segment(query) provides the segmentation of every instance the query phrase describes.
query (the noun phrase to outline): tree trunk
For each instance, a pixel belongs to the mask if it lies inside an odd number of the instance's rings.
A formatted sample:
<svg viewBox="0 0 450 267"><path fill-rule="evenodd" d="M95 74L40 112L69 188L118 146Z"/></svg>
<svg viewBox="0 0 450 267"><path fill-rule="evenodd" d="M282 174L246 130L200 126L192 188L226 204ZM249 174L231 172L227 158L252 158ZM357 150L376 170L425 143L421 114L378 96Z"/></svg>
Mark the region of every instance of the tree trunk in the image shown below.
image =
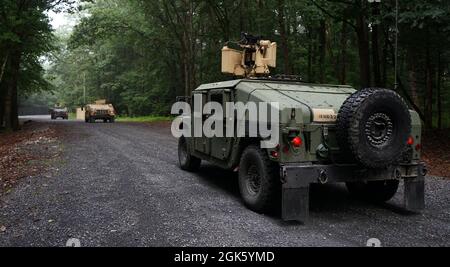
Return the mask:
<svg viewBox="0 0 450 267"><path fill-rule="evenodd" d="M290 65L289 56L289 52L288 39L286 30L285 11L285 7L284 0L278 0L278 19L280 31L280 35L282 43L283 60L284 64L284 74L290 75L292 73Z"/></svg>
<svg viewBox="0 0 450 267"><path fill-rule="evenodd" d="M3 100L5 92L4 87L3 78L6 68L8 60L8 54L6 54L0 69L0 129L3 128L4 124L4 102Z"/></svg>
<svg viewBox="0 0 450 267"><path fill-rule="evenodd" d="M326 24L325 20L321 20L320 22L319 39L319 80L322 85L325 81L325 73L326 67L325 67L326 47Z"/></svg>
<svg viewBox="0 0 450 267"><path fill-rule="evenodd" d="M415 104L419 104L418 92L417 85L417 58L416 54L415 49L413 46L408 49L408 55L410 68L409 73L409 82L411 94L411 97Z"/></svg>
<svg viewBox="0 0 450 267"><path fill-rule="evenodd" d="M363 14L359 14L356 19L356 31L358 39L358 46L360 62L360 82L362 87L365 88L370 87L371 84L370 79L370 63L369 48L369 44L368 27Z"/></svg>
<svg viewBox="0 0 450 267"><path fill-rule="evenodd" d="M398 88L403 94L403 95L407 101L418 114L422 121L426 121L426 115L422 111L419 106L415 104L408 91L403 84L402 80L399 74L397 73ZM386 38L386 41L390 49L389 48L392 63L395 62L395 58L396 56L394 52L394 45L390 42L388 38Z"/></svg>
<svg viewBox="0 0 450 267"><path fill-rule="evenodd" d="M372 57L373 67L374 81L374 85L377 87L382 87L381 76L379 50L379 27L378 23L374 23L372 26ZM373 6L373 14L374 18L378 18L380 12L379 8L378 3L374 3Z"/></svg>
<svg viewBox="0 0 450 267"><path fill-rule="evenodd" d="M431 61L430 43L429 38L427 38L426 51L426 119L426 124L428 128L432 128L433 124L433 75L433 69ZM429 36L428 33L427 36Z"/></svg>
<svg viewBox="0 0 450 267"><path fill-rule="evenodd" d="M387 37L388 39L388 34L384 34L384 44L383 46L381 58L382 58L382 87L385 88L387 84L387 79L388 61L388 56L389 58L388 51L388 43L386 39Z"/></svg>
<svg viewBox="0 0 450 267"><path fill-rule="evenodd" d="M341 41L340 39L341 45L340 65L339 72L339 78L340 84L346 84L346 79L347 51L347 23L343 22L342 24Z"/></svg>
<svg viewBox="0 0 450 267"><path fill-rule="evenodd" d="M11 54L9 65L8 77L5 81L6 92L4 98L4 122L6 130L18 130L19 126L18 120L17 97L17 86L19 77L21 57L21 52L19 48L16 48Z"/></svg>
<svg viewBox="0 0 450 267"><path fill-rule="evenodd" d="M442 129L442 105L441 88L441 84L442 68L441 55L441 51L439 48L438 55L438 61L437 80L437 102L438 122L438 128L441 129Z"/></svg>
<svg viewBox="0 0 450 267"><path fill-rule="evenodd" d="M312 39L311 29L308 29L308 56L307 69L308 81L311 82L313 81L312 76L312 52L313 54L312 44L313 40Z"/></svg>
<svg viewBox="0 0 450 267"><path fill-rule="evenodd" d="M190 77L189 82L190 80L189 87L189 95L192 95L191 94L194 89L196 85L196 73L195 69L196 61L196 53L195 55L196 47L196 39L194 35L194 1L190 0L188 1L189 7L189 9L187 17L188 23L188 38L189 44L188 42L189 48L189 73Z"/></svg>
<svg viewBox="0 0 450 267"><path fill-rule="evenodd" d="M0 82L0 129L3 128L4 124L4 103L3 99L4 93L4 87L2 82Z"/></svg>
<svg viewBox="0 0 450 267"><path fill-rule="evenodd" d="M184 52L183 55L183 68L185 92L185 96L190 96L189 78L188 62L186 52Z"/></svg>
<svg viewBox="0 0 450 267"><path fill-rule="evenodd" d="M0 68L0 83L2 82L4 74L8 60L8 54L6 54L4 59Z"/></svg>

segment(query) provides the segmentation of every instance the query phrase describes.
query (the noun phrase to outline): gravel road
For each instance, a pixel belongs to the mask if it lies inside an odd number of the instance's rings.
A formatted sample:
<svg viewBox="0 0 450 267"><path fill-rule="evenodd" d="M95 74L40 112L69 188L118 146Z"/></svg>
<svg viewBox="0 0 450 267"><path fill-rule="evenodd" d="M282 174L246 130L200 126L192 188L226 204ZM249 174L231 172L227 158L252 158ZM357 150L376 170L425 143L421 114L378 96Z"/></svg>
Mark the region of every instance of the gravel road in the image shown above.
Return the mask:
<svg viewBox="0 0 450 267"><path fill-rule="evenodd" d="M39 177L26 178L10 193L0 199L0 224L6 225L6 231L0 234L0 246L64 246L69 238L78 238L83 246L365 246L368 239L377 237L384 246L450 246L450 180L434 177L426 177L426 210L421 214L407 213L401 209L402 190L387 204L379 206L352 200L342 185L316 186L312 188L311 203L311 222L307 225L283 222L277 215L259 215L245 208L240 199L236 175L210 165L203 165L199 174L188 173L178 169L176 143L167 124L135 124L127 123L105 124L88 124L72 121L51 121L46 117L39 117L39 123L51 123L63 128L67 136L62 139L63 157L57 164L58 171Z"/></svg>

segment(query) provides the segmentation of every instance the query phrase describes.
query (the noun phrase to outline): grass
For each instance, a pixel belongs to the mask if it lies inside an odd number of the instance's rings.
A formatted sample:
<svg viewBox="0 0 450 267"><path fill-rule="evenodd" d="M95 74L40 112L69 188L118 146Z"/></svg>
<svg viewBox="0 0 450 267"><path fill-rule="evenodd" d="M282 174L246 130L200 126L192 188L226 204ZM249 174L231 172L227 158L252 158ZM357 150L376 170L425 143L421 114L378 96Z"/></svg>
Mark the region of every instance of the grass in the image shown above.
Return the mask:
<svg viewBox="0 0 450 267"><path fill-rule="evenodd" d="M69 113L69 120L76 120L76 113Z"/></svg>
<svg viewBox="0 0 450 267"><path fill-rule="evenodd" d="M120 116L116 118L116 121L123 122L161 122L172 121L173 119L173 117L167 116L155 116L149 115L151 116L130 117L128 117Z"/></svg>

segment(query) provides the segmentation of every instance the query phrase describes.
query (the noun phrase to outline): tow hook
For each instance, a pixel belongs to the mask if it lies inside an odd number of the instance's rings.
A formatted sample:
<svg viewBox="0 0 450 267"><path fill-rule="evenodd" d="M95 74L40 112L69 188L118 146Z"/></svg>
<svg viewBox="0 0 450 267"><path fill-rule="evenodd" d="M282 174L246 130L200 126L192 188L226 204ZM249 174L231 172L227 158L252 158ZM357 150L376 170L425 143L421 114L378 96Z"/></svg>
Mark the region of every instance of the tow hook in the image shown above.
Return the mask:
<svg viewBox="0 0 450 267"><path fill-rule="evenodd" d="M285 184L286 183L287 171L285 167L282 167L280 170L280 179L282 184Z"/></svg>
<svg viewBox="0 0 450 267"><path fill-rule="evenodd" d="M396 168L394 173L394 177L395 179L400 180L402 177L402 173L400 169L398 168Z"/></svg>
<svg viewBox="0 0 450 267"><path fill-rule="evenodd" d="M325 170L321 169L323 170L320 170L318 178L319 183L324 184L326 184L328 181L328 176Z"/></svg>
<svg viewBox="0 0 450 267"><path fill-rule="evenodd" d="M428 169L426 165L423 163L422 165L421 163L420 172L421 176L425 177L428 173Z"/></svg>

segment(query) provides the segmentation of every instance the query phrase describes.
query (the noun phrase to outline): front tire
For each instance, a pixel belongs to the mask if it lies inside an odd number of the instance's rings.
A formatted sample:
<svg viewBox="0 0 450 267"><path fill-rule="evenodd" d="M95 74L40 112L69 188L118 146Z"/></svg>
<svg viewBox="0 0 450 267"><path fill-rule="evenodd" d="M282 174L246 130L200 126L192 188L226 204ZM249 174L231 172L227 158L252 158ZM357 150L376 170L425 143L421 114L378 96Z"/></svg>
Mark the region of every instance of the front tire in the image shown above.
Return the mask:
<svg viewBox="0 0 450 267"><path fill-rule="evenodd" d="M239 175L239 187L241 195L246 206L252 210L259 213L266 213L271 211L275 206L278 203L277 198L279 196L280 188L279 172L277 168L277 164L270 160L266 152L255 145L251 145L245 149L240 160Z"/></svg>
<svg viewBox="0 0 450 267"><path fill-rule="evenodd" d="M178 155L180 168L183 170L191 172L195 172L199 170L201 163L201 159L198 158L190 154L187 142L185 138L181 137L180 139L179 137L178 148Z"/></svg>
<svg viewBox="0 0 450 267"><path fill-rule="evenodd" d="M388 201L393 198L398 190L399 184L399 180L384 180L380 181L356 182L345 183L350 194L356 198L372 202L378 203L382 203Z"/></svg>

